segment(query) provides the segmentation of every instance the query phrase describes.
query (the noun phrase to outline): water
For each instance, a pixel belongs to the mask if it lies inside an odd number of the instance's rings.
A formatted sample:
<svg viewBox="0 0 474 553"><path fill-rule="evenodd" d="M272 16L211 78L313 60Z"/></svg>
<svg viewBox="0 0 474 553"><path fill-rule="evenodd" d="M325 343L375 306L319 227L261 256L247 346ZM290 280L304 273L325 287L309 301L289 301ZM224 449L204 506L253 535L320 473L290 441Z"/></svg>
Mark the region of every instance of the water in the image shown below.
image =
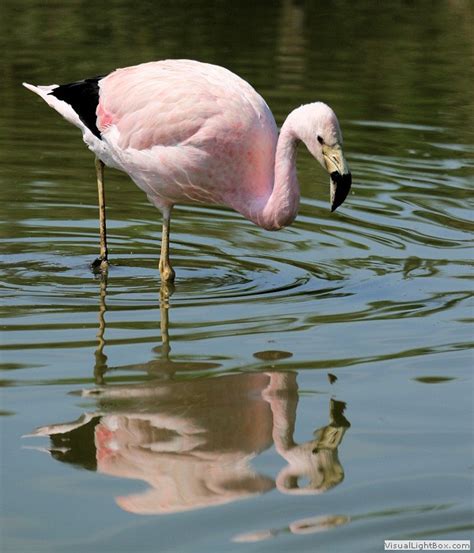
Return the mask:
<svg viewBox="0 0 474 553"><path fill-rule="evenodd" d="M174 3L12 2L2 3L1 175L2 235L2 477L2 551L216 551L382 551L384 538L465 539L472 537L472 328L471 188L474 172L472 33L473 11L471 2L374 2ZM166 57L190 57L225 65L247 79L265 96L280 125L293 106L320 98L330 103L339 115L354 181L353 193L336 214L329 214L328 178L304 150L297 156L303 203L296 225L278 233L266 233L230 210L182 205L176 210L172 230L172 256L178 276L174 293L160 292L157 266L160 236L159 214L124 174L107 171L108 223L112 264L107 281L96 278L87 267L98 252L96 193L93 162L78 133L20 85L23 80L35 83L66 82L131 64Z"/></svg>

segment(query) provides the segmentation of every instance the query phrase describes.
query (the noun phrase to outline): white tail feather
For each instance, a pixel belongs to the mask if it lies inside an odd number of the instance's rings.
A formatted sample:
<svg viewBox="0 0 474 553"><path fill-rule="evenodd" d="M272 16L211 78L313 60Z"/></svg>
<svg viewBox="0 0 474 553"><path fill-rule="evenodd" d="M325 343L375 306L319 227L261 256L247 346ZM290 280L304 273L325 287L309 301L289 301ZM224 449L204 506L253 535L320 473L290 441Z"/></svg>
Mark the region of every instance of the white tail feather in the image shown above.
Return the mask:
<svg viewBox="0 0 474 553"><path fill-rule="evenodd" d="M90 132L81 120L78 115L71 106L67 102L60 100L50 93L60 85L55 84L44 86L36 86L23 82L23 86L40 96L47 104L59 113L68 121L81 129L84 134L89 134Z"/></svg>
<svg viewBox="0 0 474 553"><path fill-rule="evenodd" d="M46 86L37 86L24 82L23 81L23 86L44 98L45 95L49 94L53 90L59 86L59 85L55 84Z"/></svg>

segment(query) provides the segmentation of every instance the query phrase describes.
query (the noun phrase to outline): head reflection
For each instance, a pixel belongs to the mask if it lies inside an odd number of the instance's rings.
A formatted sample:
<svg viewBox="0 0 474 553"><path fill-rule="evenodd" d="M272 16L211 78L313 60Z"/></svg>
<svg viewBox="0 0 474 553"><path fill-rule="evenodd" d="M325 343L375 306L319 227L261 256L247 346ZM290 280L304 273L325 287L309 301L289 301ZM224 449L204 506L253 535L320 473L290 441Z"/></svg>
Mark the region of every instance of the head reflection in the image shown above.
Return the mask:
<svg viewBox="0 0 474 553"><path fill-rule="evenodd" d="M321 493L339 484L345 476L338 457L338 447L349 424L343 413L346 404L331 399L329 403L329 421L305 443L297 444L294 440L298 395L296 373L271 371L225 375L211 378L173 379L173 374L181 365L169 359L167 324L162 326L163 340L162 357L147 364L126 369L153 370L154 378L144 383L121 385L106 385L108 371L125 367L107 367L104 353L105 297L101 296L99 346L96 356L95 373L98 386L82 393L95 401L95 410L70 423L45 426L35 430L35 435L49 436L51 442L49 451L55 459L113 476L142 480L149 484L146 491L116 498L117 504L124 510L139 514L160 514L184 511L222 504L263 493L275 487L283 493ZM285 462L285 466L275 478L255 472L250 460L273 445ZM162 300L162 322L167 320L168 303Z"/></svg>

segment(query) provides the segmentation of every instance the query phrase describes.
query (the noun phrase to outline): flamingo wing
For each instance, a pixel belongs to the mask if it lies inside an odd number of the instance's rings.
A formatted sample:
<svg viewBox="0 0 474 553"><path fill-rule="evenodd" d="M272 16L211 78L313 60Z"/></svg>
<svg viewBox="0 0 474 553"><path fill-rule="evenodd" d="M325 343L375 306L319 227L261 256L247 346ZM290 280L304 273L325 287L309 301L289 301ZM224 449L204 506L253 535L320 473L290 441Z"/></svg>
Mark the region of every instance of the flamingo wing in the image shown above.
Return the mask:
<svg viewBox="0 0 474 553"><path fill-rule="evenodd" d="M155 146L174 146L180 144L189 144L189 140L201 131L204 136L196 137L200 146L208 133L216 141L225 141L231 131L237 129L253 118L258 118L264 102L250 85L226 69L189 60L166 60L144 64L115 71L100 82L100 100L97 112L99 129L105 134L109 126L116 125L120 133L119 146L124 149L131 148L139 150L151 149Z"/></svg>

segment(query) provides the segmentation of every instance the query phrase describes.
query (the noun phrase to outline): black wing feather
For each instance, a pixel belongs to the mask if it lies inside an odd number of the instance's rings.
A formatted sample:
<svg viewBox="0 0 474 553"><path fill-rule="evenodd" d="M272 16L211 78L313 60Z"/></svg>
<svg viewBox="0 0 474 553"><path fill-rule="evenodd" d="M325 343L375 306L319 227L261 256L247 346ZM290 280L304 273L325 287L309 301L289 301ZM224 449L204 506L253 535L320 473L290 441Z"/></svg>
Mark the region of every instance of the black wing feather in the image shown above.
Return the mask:
<svg viewBox="0 0 474 553"><path fill-rule="evenodd" d="M101 139L101 135L96 123L97 117L96 112L99 101L99 82L104 76L98 76L67 84L61 85L56 88L49 93L60 100L64 101L70 105L78 115L80 119L89 129L94 135Z"/></svg>

